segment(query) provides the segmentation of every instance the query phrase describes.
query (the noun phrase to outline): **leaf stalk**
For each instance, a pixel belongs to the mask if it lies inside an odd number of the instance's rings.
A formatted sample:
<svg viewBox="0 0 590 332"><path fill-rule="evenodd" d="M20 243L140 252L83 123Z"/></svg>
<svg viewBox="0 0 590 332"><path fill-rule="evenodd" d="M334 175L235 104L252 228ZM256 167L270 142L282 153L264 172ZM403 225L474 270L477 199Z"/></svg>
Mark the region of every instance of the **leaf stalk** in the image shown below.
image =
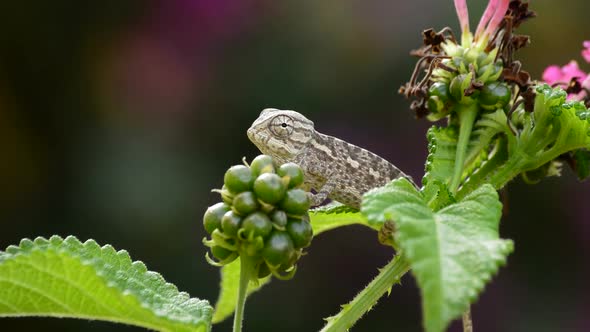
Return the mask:
<svg viewBox="0 0 590 332"><path fill-rule="evenodd" d="M347 304L342 306L342 310L336 315L326 319L328 322L320 332L335 332L348 331L352 326L356 322L367 312L371 309L384 294L390 291L391 287L395 284L399 282L402 276L411 268L402 255L398 254L384 267L380 271L376 278L355 297L352 301Z"/></svg>
<svg viewBox="0 0 590 332"><path fill-rule="evenodd" d="M241 265L240 270L240 278L239 282L238 295L235 312L233 326L233 332L241 332L243 323L242 325L244 314L245 304L247 296L247 291L250 280L252 279L256 264L255 260L245 255L240 255L240 261Z"/></svg>

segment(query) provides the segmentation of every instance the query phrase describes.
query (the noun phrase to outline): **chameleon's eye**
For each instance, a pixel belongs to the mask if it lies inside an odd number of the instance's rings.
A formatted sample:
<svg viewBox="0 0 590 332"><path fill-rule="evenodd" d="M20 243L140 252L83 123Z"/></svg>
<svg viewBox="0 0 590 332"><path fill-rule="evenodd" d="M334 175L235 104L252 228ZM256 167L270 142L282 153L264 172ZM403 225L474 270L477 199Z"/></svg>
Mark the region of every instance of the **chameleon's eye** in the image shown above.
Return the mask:
<svg viewBox="0 0 590 332"><path fill-rule="evenodd" d="M282 137L286 137L290 135L293 131L293 119L286 115L276 115L269 123L269 129L275 136Z"/></svg>

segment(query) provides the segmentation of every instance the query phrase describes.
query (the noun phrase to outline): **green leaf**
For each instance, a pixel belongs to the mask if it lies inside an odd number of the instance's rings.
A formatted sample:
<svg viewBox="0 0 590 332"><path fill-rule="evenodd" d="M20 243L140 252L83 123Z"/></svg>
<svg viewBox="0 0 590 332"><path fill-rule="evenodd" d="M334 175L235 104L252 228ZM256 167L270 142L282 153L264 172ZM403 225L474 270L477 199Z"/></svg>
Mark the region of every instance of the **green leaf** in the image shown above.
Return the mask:
<svg viewBox="0 0 590 332"><path fill-rule="evenodd" d="M0 252L0 317L19 316L45 316L92 319L123 323L161 331L210 331L210 324L212 309L207 301L189 297L187 293L179 292L175 286L165 281L160 274L148 271L142 262L132 262L126 251L115 251L109 244L101 248L93 239L82 243L72 235L64 239L53 235L49 240L39 237L33 241L26 239L22 240L19 246L9 246L5 252Z"/></svg>
<svg viewBox="0 0 590 332"><path fill-rule="evenodd" d="M525 125L518 142L518 151L513 154L517 156L527 156L522 171L535 169L567 152L582 148L590 148L590 111L580 102L565 102L566 92L559 88L552 88L546 84L536 88L535 111L525 119Z"/></svg>
<svg viewBox="0 0 590 332"><path fill-rule="evenodd" d="M537 87L533 113L528 113L521 109L517 111L516 117L520 131L517 137L507 136L509 140L508 149L508 157L505 163L487 175L486 181L498 189L504 187L508 182L521 173L538 169L565 154L578 149L590 149L590 112L580 101L566 102L566 92L559 88L552 88L546 84Z"/></svg>
<svg viewBox="0 0 590 332"><path fill-rule="evenodd" d="M241 264L239 259L231 263L226 265L221 268L221 273L220 292L219 297L215 306L215 311L212 320L214 324L219 323L223 321L234 313L237 301L240 276L240 270ZM269 283L271 279L270 276L258 280L257 284L251 282L248 286L247 294L249 295L259 290L263 286Z"/></svg>
<svg viewBox="0 0 590 332"><path fill-rule="evenodd" d="M370 225L365 217L356 209L337 203L331 203L331 204L314 209L309 212L311 224L313 229L314 236L320 235L319 234L339 227L357 224L373 228L378 231L380 227L375 227Z"/></svg>
<svg viewBox="0 0 590 332"><path fill-rule="evenodd" d="M433 181L429 181L427 185L423 187L421 191L423 194L429 208L433 211L437 211L451 204L456 202L456 200L450 192L445 184L437 180Z"/></svg>
<svg viewBox="0 0 590 332"><path fill-rule="evenodd" d="M444 127L444 128L433 126L428 130L427 136L428 142L428 155L425 167L425 174L422 182L425 186L430 181L438 181L447 185L448 185L453 175L458 138L458 132L455 127Z"/></svg>
<svg viewBox="0 0 590 332"><path fill-rule="evenodd" d="M500 265L505 263L506 257L513 249L512 241L499 239L498 228L501 215L501 204L494 188L486 184L475 190L460 201L435 212L429 208L423 194L415 189L413 185L404 179L398 179L381 188L375 189L366 194L361 210L372 223L380 223L386 220L393 220L397 225L396 241L408 261L420 287L423 300L424 322L427 331L432 332L444 331L450 321L460 316L482 290L485 284L497 270Z"/></svg>
<svg viewBox="0 0 590 332"><path fill-rule="evenodd" d="M572 155L573 161L574 161L573 165L572 165L577 176L581 180L586 180L590 175L590 152L586 149L579 149L574 151Z"/></svg>
<svg viewBox="0 0 590 332"><path fill-rule="evenodd" d="M489 148L493 138L499 133L504 132L508 135L512 135L507 126L507 119L503 109L499 109L494 112L487 113L483 113L479 119L475 122L473 131L471 135L466 160L466 166L473 168L477 167L487 158Z"/></svg>
<svg viewBox="0 0 590 332"><path fill-rule="evenodd" d="M489 178L490 174L496 172L501 166L505 164L508 157L509 142L511 138L507 138L505 134L504 136L500 136L493 140L491 148L486 160L476 169L474 170L464 182L455 195L455 198L459 200L466 195L485 183L490 183Z"/></svg>

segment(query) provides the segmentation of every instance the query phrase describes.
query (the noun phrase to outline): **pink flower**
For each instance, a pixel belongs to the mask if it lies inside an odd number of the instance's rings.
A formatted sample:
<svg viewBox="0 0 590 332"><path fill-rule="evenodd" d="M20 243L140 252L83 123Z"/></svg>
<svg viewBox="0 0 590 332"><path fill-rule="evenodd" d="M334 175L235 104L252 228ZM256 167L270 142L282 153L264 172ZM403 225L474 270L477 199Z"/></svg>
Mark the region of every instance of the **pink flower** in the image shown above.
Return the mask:
<svg viewBox="0 0 590 332"><path fill-rule="evenodd" d="M510 1L508 0L496 0L496 6L492 8L493 14L490 19L486 29L483 35L489 37L495 33L497 29L500 25L506 14ZM486 14L484 12L484 17L482 17L482 22ZM488 5L488 9L489 7L492 5ZM495 1L492 1L490 3Z"/></svg>
<svg viewBox="0 0 590 332"><path fill-rule="evenodd" d="M485 41L494 34L500 25L509 7L510 0L489 0L488 4L479 22L475 35L475 40L484 39ZM471 40L471 33L469 27L469 15L466 0L454 0L455 7L464 39L466 35L470 35L466 40L472 41Z"/></svg>
<svg viewBox="0 0 590 332"><path fill-rule="evenodd" d="M469 16L467 7L466 0L454 0L454 3L458 18L459 18L461 30L463 34L469 32Z"/></svg>
<svg viewBox="0 0 590 332"><path fill-rule="evenodd" d="M542 77L543 81L551 85L558 85L565 89L570 86L570 82L574 79L581 85L582 91L578 93L568 93L568 100L587 100L589 96L587 92L590 88L590 73L586 73L579 68L578 64L574 59L566 65L562 67L555 65L551 65L544 70ZM584 41L583 43L584 49L581 54L587 62L590 63L590 41Z"/></svg>
<svg viewBox="0 0 590 332"><path fill-rule="evenodd" d="M581 52L582 54L582 55L586 61L586 62L590 63L590 39L589 41L585 41L584 40L583 45L585 49Z"/></svg>
<svg viewBox="0 0 590 332"><path fill-rule="evenodd" d="M486 25L490 20L496 11L498 3L498 0L490 0L481 18L476 31L475 35L475 39L478 39L483 33L486 28Z"/></svg>
<svg viewBox="0 0 590 332"><path fill-rule="evenodd" d="M587 76L579 67L577 62L575 60L571 60L566 66L561 67L554 65L547 67L543 73L542 80L551 85L558 83L568 84L572 78L577 78L580 82L585 80Z"/></svg>

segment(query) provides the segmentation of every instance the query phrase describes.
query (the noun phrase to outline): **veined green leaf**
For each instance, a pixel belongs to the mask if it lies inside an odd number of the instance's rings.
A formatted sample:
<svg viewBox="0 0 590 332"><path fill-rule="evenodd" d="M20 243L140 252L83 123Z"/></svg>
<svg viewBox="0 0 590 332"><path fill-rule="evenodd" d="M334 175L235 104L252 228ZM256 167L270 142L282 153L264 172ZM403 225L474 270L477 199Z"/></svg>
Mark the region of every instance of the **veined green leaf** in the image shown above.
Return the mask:
<svg viewBox="0 0 590 332"><path fill-rule="evenodd" d="M582 148L590 148L590 111L579 101L565 102L566 92L559 88L552 88L546 84L536 87L535 111L525 119L525 125L518 142L518 151L513 154L517 156L526 155L527 159L522 171L535 169L567 152Z"/></svg>
<svg viewBox="0 0 590 332"><path fill-rule="evenodd" d="M533 112L526 112L522 109L518 109L516 115L511 118L516 119L519 131L517 136L506 135L508 139L507 158L504 164L489 172L484 180L498 189L504 187L508 182L521 173L539 169L544 165L556 165L552 161L564 154L583 149L590 149L590 111L579 101L566 102L567 93L562 88L552 88L546 84L537 86ZM582 157L581 161L583 166L586 158ZM552 175L556 172L547 172L547 175ZM584 176L584 171L577 176ZM460 192L458 196L463 196Z"/></svg>
<svg viewBox="0 0 590 332"><path fill-rule="evenodd" d="M507 119L503 109L499 109L494 112L483 113L479 119L475 122L473 131L471 135L466 160L467 173L471 173L470 169L477 168L488 156L489 147L493 137L502 132L504 132L508 135L512 135L507 126L506 127Z"/></svg>
<svg viewBox="0 0 590 332"><path fill-rule="evenodd" d="M427 135L428 143L428 155L425 167L425 174L422 182L425 186L430 181L439 181L448 186L453 175L456 153L458 137L458 131L453 127L444 127L444 128L433 126L428 131Z"/></svg>
<svg viewBox="0 0 590 332"><path fill-rule="evenodd" d="M437 211L451 204L456 202L455 198L450 192L448 188L445 184L437 180L432 181L428 181L427 185L422 188L421 191L428 206L432 211Z"/></svg>
<svg viewBox="0 0 590 332"><path fill-rule="evenodd" d="M19 246L9 246L5 252L0 252L0 317L17 316L46 316L90 319L124 323L161 331L209 331L212 313L212 309L207 301L189 297L187 293L179 292L175 286L165 281L160 274L148 271L142 262L132 262L126 251L116 251L109 245L101 247L92 239L82 243L72 235L64 240L56 235L48 240L40 237L33 241L26 239L22 240Z"/></svg>
<svg viewBox="0 0 590 332"><path fill-rule="evenodd" d="M450 321L460 316L482 290L485 284L497 270L500 265L505 263L506 257L513 249L512 241L499 239L498 228L501 215L501 204L494 188L486 184L475 190L459 201L434 213L428 206L423 194L415 189L413 185L404 179L398 179L383 187L368 192L365 196L361 210L371 222L379 224L386 220L393 220L397 226L396 241L408 261L420 287L423 301L424 323L427 331L432 332L444 331Z"/></svg>
<svg viewBox="0 0 590 332"><path fill-rule="evenodd" d="M331 204L314 209L309 212L311 224L313 229L314 236L320 235L319 234L339 227L357 224L373 228L378 231L379 227L374 227L370 225L365 217L358 210L339 203L331 203Z"/></svg>

